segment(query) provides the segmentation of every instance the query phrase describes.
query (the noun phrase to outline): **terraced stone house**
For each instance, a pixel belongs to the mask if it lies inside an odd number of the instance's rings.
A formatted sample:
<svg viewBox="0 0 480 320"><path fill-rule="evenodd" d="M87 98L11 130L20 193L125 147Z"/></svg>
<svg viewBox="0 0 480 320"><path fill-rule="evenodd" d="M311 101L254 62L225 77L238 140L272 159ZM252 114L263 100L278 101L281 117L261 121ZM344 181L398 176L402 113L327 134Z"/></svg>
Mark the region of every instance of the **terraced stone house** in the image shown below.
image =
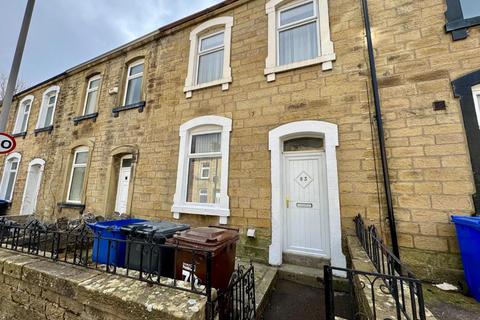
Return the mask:
<svg viewBox="0 0 480 320"><path fill-rule="evenodd" d="M242 236L239 254L276 265L293 256L322 258L339 267L346 266L341 236L353 230L353 217L358 214L381 229L387 239L392 238L388 220L393 214L401 258L423 277L443 280L461 277L462 269L450 214L471 215L480 207L476 192L480 186L479 110L480 98L480 3L472 0L369 0L371 25L377 82L372 78L362 4L360 0L229 0L168 25L120 47L63 72L16 95L8 129L17 138L17 149L0 160L4 164L0 190L0 197L12 202L7 214L33 214L51 222L60 217L78 218L81 213L110 216L115 212L152 219L173 219L194 225L221 224L240 228ZM382 159L388 166L386 185ZM377 126L377 115L383 119L383 129ZM255 231L255 237L246 237L247 230Z"/></svg>

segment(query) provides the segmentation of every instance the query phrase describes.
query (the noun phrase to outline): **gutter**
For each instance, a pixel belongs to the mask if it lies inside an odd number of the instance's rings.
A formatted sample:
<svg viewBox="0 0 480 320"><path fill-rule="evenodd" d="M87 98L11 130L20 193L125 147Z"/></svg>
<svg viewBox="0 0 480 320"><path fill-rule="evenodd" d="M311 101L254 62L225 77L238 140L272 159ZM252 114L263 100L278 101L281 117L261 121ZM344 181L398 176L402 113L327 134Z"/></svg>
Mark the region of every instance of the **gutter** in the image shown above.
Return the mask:
<svg viewBox="0 0 480 320"><path fill-rule="evenodd" d="M366 36L368 51L370 70L372 85L372 90L374 102L379 143L381 159L383 175L383 181L387 205L387 210L389 226L391 236L392 250L396 257L400 259L398 241L393 204L389 174L385 143L385 136L382 117L381 104L380 100L377 75L371 31L368 7L368 0L362 0L362 3Z"/></svg>

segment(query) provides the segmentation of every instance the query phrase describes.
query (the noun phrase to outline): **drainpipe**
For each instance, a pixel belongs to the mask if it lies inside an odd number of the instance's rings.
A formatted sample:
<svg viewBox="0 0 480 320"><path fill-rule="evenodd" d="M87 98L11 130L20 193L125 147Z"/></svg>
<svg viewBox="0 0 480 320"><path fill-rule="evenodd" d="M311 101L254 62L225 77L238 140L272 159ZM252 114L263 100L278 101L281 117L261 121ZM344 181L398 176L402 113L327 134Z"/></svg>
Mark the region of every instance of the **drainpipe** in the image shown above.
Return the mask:
<svg viewBox="0 0 480 320"><path fill-rule="evenodd" d="M365 30L367 43L372 87L374 102L379 143L382 167L383 175L383 180L385 191L387 206L388 219L391 237L391 240L393 252L397 258L400 258L399 251L397 234L392 198L389 175L385 143L385 137L382 118L381 105L379 94L377 75L371 34L370 23L368 8L368 0L362 0Z"/></svg>

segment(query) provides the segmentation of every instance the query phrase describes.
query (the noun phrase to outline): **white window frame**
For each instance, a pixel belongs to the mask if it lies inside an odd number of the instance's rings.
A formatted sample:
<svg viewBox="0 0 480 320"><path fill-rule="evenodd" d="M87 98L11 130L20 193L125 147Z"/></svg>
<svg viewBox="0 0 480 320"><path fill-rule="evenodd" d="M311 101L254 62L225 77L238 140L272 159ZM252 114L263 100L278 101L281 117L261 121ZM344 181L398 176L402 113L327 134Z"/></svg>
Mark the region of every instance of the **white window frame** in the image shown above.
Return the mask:
<svg viewBox="0 0 480 320"><path fill-rule="evenodd" d="M190 34L190 46L188 66L187 76L185 81L184 92L186 94L186 98L192 98L192 91L208 87L220 85L223 91L228 90L229 89L229 85L232 81L230 62L231 50L231 31L233 24L233 17L226 16L224 17L218 17L207 21L201 24L192 30ZM224 44L223 75L221 79L199 84L197 82L198 65L199 55L199 45L201 40L221 32L224 32ZM208 29L217 26L223 26L225 27L222 31L214 32L200 37L199 34Z"/></svg>
<svg viewBox="0 0 480 320"><path fill-rule="evenodd" d="M31 115L31 110L33 105L34 97L33 95L28 95L22 99L19 103L15 125L13 131L14 134L23 133L23 132L27 132L28 128L28 124L30 113ZM25 109L25 105L28 101L30 105L26 120L26 126L24 131L21 131L22 121L25 114L26 114Z"/></svg>
<svg viewBox="0 0 480 320"><path fill-rule="evenodd" d="M18 173L22 156L21 155L20 153L16 152L11 154L10 154L6 157L4 167L3 174L0 187L0 198L9 202L11 202L12 201L15 189L16 181L18 177ZM8 182L9 177L12 170L11 169L11 163L16 160L17 164L17 168L15 170L15 176L13 184L12 189L11 195L9 199L5 199L5 194Z"/></svg>
<svg viewBox="0 0 480 320"><path fill-rule="evenodd" d="M144 80L145 64L145 59L139 59L134 61L128 65L126 77L124 94L123 99L123 105L126 105L126 101L129 81L137 78L142 77L142 80L140 96L142 97L143 91ZM144 64L144 68L142 72L134 75L130 75L130 72L133 67L140 65L140 64Z"/></svg>
<svg viewBox="0 0 480 320"><path fill-rule="evenodd" d="M268 17L268 54L266 60L264 72L268 81L275 81L276 73L283 72L312 65L321 64L324 71L333 69L333 62L336 58L334 50L333 43L330 38L329 13L328 4L328 0L313 0L317 15L318 38L318 57L311 59L296 62L284 65L279 65L278 38L280 12L313 1L311 0L300 0L292 2L288 2L288 0L271 0L266 3L266 13ZM291 25L298 25L297 21Z"/></svg>
<svg viewBox="0 0 480 320"><path fill-rule="evenodd" d="M476 85L471 88L472 92L472 96L474 101L475 111L479 128L480 130L480 107L478 99L480 98L478 98L480 95L480 84L479 84L477 85Z"/></svg>
<svg viewBox="0 0 480 320"><path fill-rule="evenodd" d="M60 86L53 86L45 90L42 96L42 101L39 115L38 120L36 125L36 129L39 129L48 127L53 125L55 117L55 112L60 90ZM48 99L50 95L50 94L54 93L55 95L55 101L53 107L52 115L52 119L50 124L45 124L47 107L48 107Z"/></svg>
<svg viewBox="0 0 480 320"><path fill-rule="evenodd" d="M66 196L66 202L68 203L77 204L81 204L82 200L77 201L75 200L69 200L73 177L74 169L77 168L81 167L85 167L85 172L84 179L82 183L82 187L81 194L82 196L85 185L85 182L87 178L88 173L87 170L88 163L90 155L90 151L88 147L79 147L75 149L75 151L72 160L68 188ZM87 160L85 164L75 164L76 158L78 153L82 153L83 152L87 152Z"/></svg>
<svg viewBox="0 0 480 320"><path fill-rule="evenodd" d="M201 167L201 172L200 179L204 180L208 180L210 177L210 164L209 162L202 162ZM206 163L209 165L206 167L204 167L204 164ZM204 173L207 172L207 173L205 176Z"/></svg>
<svg viewBox="0 0 480 320"><path fill-rule="evenodd" d="M202 116L188 121L180 126L180 139L178 165L176 185L176 191L174 197L174 203L171 209L174 219L179 219L181 213L204 215L219 216L219 224L226 224L230 215L228 191L228 176L229 154L230 134L232 126L232 120L221 116ZM191 139L192 135L211 133L214 132L221 132L221 180L220 201L217 203L191 203L186 201L188 183L189 157L191 145ZM213 130L212 127L219 128Z"/></svg>
<svg viewBox="0 0 480 320"><path fill-rule="evenodd" d="M87 115L86 112L88 97L90 93L97 91L97 94L95 102L94 110L94 114L98 107L97 105L98 103L99 94L101 83L101 76L100 74L92 76L88 79L84 101L84 106L83 110L82 115ZM100 80L98 87L94 89L90 89L90 85L93 81L97 81L95 80Z"/></svg>

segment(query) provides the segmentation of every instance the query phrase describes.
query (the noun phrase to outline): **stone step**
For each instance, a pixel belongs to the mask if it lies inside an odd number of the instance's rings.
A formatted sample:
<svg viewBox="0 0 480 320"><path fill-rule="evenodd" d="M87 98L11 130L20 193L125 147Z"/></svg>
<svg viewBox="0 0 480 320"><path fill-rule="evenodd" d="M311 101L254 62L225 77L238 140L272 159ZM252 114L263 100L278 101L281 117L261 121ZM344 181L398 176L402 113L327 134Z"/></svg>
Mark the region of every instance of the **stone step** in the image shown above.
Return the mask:
<svg viewBox="0 0 480 320"><path fill-rule="evenodd" d="M284 263L283 265L278 268L278 276L282 279L317 288L323 288L323 268L315 268Z"/></svg>
<svg viewBox="0 0 480 320"><path fill-rule="evenodd" d="M330 265L330 260L317 257L305 256L288 253L283 253L283 263L288 264L301 266L320 269L323 269L324 265Z"/></svg>

